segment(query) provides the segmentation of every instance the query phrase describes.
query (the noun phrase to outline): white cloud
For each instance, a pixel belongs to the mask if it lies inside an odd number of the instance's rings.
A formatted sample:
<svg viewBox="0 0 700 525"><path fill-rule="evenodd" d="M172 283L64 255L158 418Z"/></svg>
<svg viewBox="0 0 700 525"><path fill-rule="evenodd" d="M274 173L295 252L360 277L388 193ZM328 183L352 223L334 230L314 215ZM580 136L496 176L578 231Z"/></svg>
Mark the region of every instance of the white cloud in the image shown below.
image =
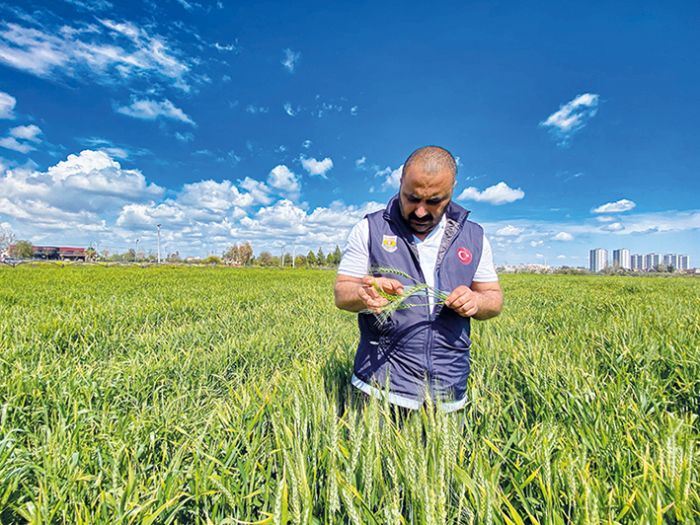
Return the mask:
<svg viewBox="0 0 700 525"><path fill-rule="evenodd" d="M10 135L18 139L21 139L33 142L40 142L40 139L38 137L42 132L40 128L33 124L29 124L31 125L26 125L14 127L10 129Z"/></svg>
<svg viewBox="0 0 700 525"><path fill-rule="evenodd" d="M613 222L602 227L601 229L606 231L613 232L618 232L624 230L624 226L622 223L618 222Z"/></svg>
<svg viewBox="0 0 700 525"><path fill-rule="evenodd" d="M561 231L552 237L553 240L558 241L562 241L566 242L571 241L574 239L573 235L567 232Z"/></svg>
<svg viewBox="0 0 700 525"><path fill-rule="evenodd" d="M331 158L327 157L320 161L313 158L306 158L302 157L300 160L303 168L311 175L317 175L323 178L327 178L327 173L333 166L333 162Z"/></svg>
<svg viewBox="0 0 700 525"><path fill-rule="evenodd" d="M395 169L388 167L378 171L375 173L375 177L379 177L384 179L381 187L383 191L388 190L395 190L399 189L403 168L403 164Z"/></svg>
<svg viewBox="0 0 700 525"><path fill-rule="evenodd" d="M79 79L90 76L105 84L145 76L162 79L185 91L189 90L190 65L176 57L180 52L170 49L163 37L150 35L146 30L128 22L116 22L105 19L98 19L98 23L86 26L72 27L66 25L49 28L26 27L15 23L4 23L0 28L0 62L40 77L63 75Z"/></svg>
<svg viewBox="0 0 700 525"><path fill-rule="evenodd" d="M312 143L312 141L308 139L307 139L302 142L302 146L304 149L308 149L311 147Z"/></svg>
<svg viewBox="0 0 700 525"><path fill-rule="evenodd" d="M596 217L596 221L604 223L613 222L616 220L615 217L602 215L604 216L600 216Z"/></svg>
<svg viewBox="0 0 700 525"><path fill-rule="evenodd" d="M36 149L34 146L28 143L19 141L14 137L6 137L0 138L0 147L16 151L25 154Z"/></svg>
<svg viewBox="0 0 700 525"><path fill-rule="evenodd" d="M8 137L0 138L0 147L16 151L25 154L30 152L36 149L36 145L42 141L38 136L42 133L40 128L33 124L10 128Z"/></svg>
<svg viewBox="0 0 700 525"><path fill-rule="evenodd" d="M534 248L534 247L538 247L543 245L545 241L541 240L532 240L534 241L530 241L529 245Z"/></svg>
<svg viewBox="0 0 700 525"><path fill-rule="evenodd" d="M613 202L606 203L597 207L592 210L593 213L619 213L629 211L636 207L636 203L630 200L626 199L623 199Z"/></svg>
<svg viewBox="0 0 700 525"><path fill-rule="evenodd" d="M295 109L290 102L286 102L283 106L283 108L286 114L293 117L299 112L299 108L298 107Z"/></svg>
<svg viewBox="0 0 700 525"><path fill-rule="evenodd" d="M572 100L561 106L559 110L552 114L545 120L540 122L540 126L548 128L558 140L560 145L567 144L571 136L577 131L583 128L592 117L596 114L600 95L591 93L584 93L576 97Z"/></svg>
<svg viewBox="0 0 700 525"><path fill-rule="evenodd" d="M257 106L252 104L248 104L246 108L246 112L247 112L254 115L255 114L265 114L269 112L269 108L264 106Z"/></svg>
<svg viewBox="0 0 700 525"><path fill-rule="evenodd" d="M367 157L363 156L362 157L355 160L355 164L357 168L364 166L366 162L366 158Z"/></svg>
<svg viewBox="0 0 700 525"><path fill-rule="evenodd" d="M359 107L355 105L350 108L350 113L352 116L356 116L358 113Z"/></svg>
<svg viewBox="0 0 700 525"><path fill-rule="evenodd" d="M497 230L496 233L497 236L517 236L521 234L524 230L520 228L510 225L504 227Z"/></svg>
<svg viewBox="0 0 700 525"><path fill-rule="evenodd" d="M285 165L278 165L271 170L268 176L267 182L270 187L285 193L288 198L294 200L298 197L301 186L297 176Z"/></svg>
<svg viewBox="0 0 700 525"><path fill-rule="evenodd" d="M293 51L288 48L284 50L284 56L281 62L285 69L291 73L295 71L296 67L299 62L301 58L301 53Z"/></svg>
<svg viewBox="0 0 700 525"><path fill-rule="evenodd" d="M525 194L520 188L516 189L510 188L504 181L489 187L483 191L479 191L476 187L467 187L457 198L457 200L473 200L479 202L486 202L495 205L500 205L513 202L522 199Z"/></svg>
<svg viewBox="0 0 700 525"><path fill-rule="evenodd" d="M0 91L0 119L14 119L14 109L16 105L16 99L12 96L5 92Z"/></svg>
<svg viewBox="0 0 700 525"><path fill-rule="evenodd" d="M116 108L117 112L131 117L146 120L154 120L160 118L170 119L186 123L195 126L195 122L182 110L174 105L170 100L157 101L149 99L134 99L130 105Z"/></svg>

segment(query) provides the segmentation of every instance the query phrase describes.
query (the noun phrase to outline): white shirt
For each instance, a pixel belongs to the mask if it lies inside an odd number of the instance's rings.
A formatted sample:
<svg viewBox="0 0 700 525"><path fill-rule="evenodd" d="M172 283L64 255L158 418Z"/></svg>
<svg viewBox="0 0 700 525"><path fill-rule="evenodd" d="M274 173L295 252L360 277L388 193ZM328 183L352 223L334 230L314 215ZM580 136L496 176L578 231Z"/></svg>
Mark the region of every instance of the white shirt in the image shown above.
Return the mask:
<svg viewBox="0 0 700 525"><path fill-rule="evenodd" d="M361 278L368 274L369 266L369 221L365 218L353 227L348 237L338 270L338 274ZM425 239L421 240L414 235L414 239L419 255L419 260L421 269L428 285L439 289L439 282L436 286L435 268L437 256L445 229L446 219L444 214L437 227L427 235ZM473 279L474 282L498 282L498 277L494 267L491 247L488 240L484 234L481 258Z"/></svg>

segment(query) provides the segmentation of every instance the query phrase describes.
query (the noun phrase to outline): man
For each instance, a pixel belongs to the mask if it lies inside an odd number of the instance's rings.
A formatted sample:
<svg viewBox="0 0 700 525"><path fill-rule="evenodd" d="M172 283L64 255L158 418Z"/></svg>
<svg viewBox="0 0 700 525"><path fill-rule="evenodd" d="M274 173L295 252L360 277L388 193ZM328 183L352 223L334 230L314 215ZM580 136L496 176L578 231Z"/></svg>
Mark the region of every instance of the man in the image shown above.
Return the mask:
<svg viewBox="0 0 700 525"><path fill-rule="evenodd" d="M498 315L502 307L502 294L493 265L490 246L480 225L467 220L468 212L451 200L456 183L456 162L447 150L433 145L415 150L404 163L398 195L391 199L385 210L369 214L351 231L339 268L335 286L335 303L338 308L359 313L360 341L354 362L353 385L366 394L382 398L388 385L388 399L392 404L409 409L420 409L428 394L446 411L460 410L466 403L466 383L470 368L470 318L484 320ZM422 305L398 310L382 325L370 311L376 312L388 302L374 286L389 294L398 294L417 281L450 293L442 305L424 295L411 297L405 302ZM412 277L414 281L399 275L369 276L368 270L379 267L396 269Z"/></svg>

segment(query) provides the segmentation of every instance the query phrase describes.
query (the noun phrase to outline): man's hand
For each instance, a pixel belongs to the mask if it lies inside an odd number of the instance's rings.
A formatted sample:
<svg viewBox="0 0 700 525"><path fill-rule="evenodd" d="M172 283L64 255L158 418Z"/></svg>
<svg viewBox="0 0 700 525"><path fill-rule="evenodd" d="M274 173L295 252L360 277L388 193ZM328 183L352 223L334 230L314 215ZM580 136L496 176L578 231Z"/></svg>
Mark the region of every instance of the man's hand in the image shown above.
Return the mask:
<svg viewBox="0 0 700 525"><path fill-rule="evenodd" d="M390 302L378 292L377 288L381 289L385 294L396 295L403 293L403 286L398 280L380 277L376 278L371 276L367 276L362 279L362 285L358 290L358 296L364 303L366 308L376 313L378 313L382 307Z"/></svg>
<svg viewBox="0 0 700 525"><path fill-rule="evenodd" d="M343 275L338 275L336 279L335 288L335 302L337 307L346 310L353 312L358 312L364 310L371 310L376 312L389 302L380 295L373 285L374 282L385 294L399 294L403 292L403 286L398 280L386 278L366 276L363 278L359 278Z"/></svg>
<svg viewBox="0 0 700 525"><path fill-rule="evenodd" d="M468 287L462 284L453 290L445 301L445 305L453 310L463 317L473 317L479 311L479 307L477 299L477 294Z"/></svg>
<svg viewBox="0 0 700 525"><path fill-rule="evenodd" d="M498 282L473 282L471 288L464 285L459 286L453 290L445 301L445 306L450 308L463 317L472 317L481 320L489 319L499 314L502 308L503 302L503 295Z"/></svg>

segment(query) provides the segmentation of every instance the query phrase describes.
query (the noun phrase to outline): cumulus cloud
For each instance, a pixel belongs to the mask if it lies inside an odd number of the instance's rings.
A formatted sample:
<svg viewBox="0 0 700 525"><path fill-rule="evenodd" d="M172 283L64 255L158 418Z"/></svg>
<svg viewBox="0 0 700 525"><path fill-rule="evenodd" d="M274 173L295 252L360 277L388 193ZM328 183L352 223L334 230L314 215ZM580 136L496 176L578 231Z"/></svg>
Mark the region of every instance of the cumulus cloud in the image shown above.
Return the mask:
<svg viewBox="0 0 700 525"><path fill-rule="evenodd" d="M72 155L43 172L22 168L7 170L0 176L0 193L3 197L0 207L0 214L24 222L39 231L48 230L77 234L82 231L100 231L105 229L106 221L102 214L115 213L124 203L141 201L161 197L164 190L156 185L147 183L142 173L137 170L124 169L104 152L100 151L85 150L78 155Z"/></svg>
<svg viewBox="0 0 700 525"><path fill-rule="evenodd" d="M190 89L190 65L177 57L182 53L170 48L166 40L130 22L118 22L107 19L97 19L96 23L85 26L35 27L24 26L16 23L3 23L0 27L0 61L6 65L40 77L52 77L63 75L79 79L90 77L102 83L112 83L145 76L164 80L185 91Z"/></svg>
<svg viewBox="0 0 700 525"><path fill-rule="evenodd" d="M540 126L547 128L558 141L560 145L566 145L573 134L584 127L592 117L596 115L599 101L599 94L585 93L576 97L572 100L561 106L559 110L548 116L544 121L540 122Z"/></svg>
<svg viewBox="0 0 700 525"><path fill-rule="evenodd" d="M281 63L286 70L291 73L295 72L296 67L299 62L301 58L301 53L293 51L288 48L284 50L284 56Z"/></svg>
<svg viewBox="0 0 700 525"><path fill-rule="evenodd" d="M294 200L298 197L301 185L298 178L286 165L278 165L271 170L268 176L267 182L269 186L285 194L291 199Z"/></svg>
<svg viewBox="0 0 700 525"><path fill-rule="evenodd" d="M149 99L135 99L127 106L122 106L115 109L118 113L135 118L146 120L154 120L162 118L179 121L195 126L195 122L182 110L174 105L171 101L167 99L160 101Z"/></svg>
<svg viewBox="0 0 700 525"><path fill-rule="evenodd" d="M0 119L14 119L14 109L16 105L16 99L12 96L5 92L0 91Z"/></svg>
<svg viewBox="0 0 700 525"><path fill-rule="evenodd" d="M366 158L367 157L363 156L362 157L355 160L355 166L359 168L360 167L364 166L366 163Z"/></svg>
<svg viewBox="0 0 700 525"><path fill-rule="evenodd" d="M496 233L497 236L518 236L524 231L523 228L516 227L512 225L506 225L506 226L497 230Z"/></svg>
<svg viewBox="0 0 700 525"><path fill-rule="evenodd" d="M552 238L553 240L558 241L565 241L563 242L571 241L574 239L573 235L567 232L562 231L555 234Z"/></svg>
<svg viewBox="0 0 700 525"><path fill-rule="evenodd" d="M622 199L617 201L613 202L606 203L597 207L592 210L593 213L599 213L603 214L608 213L620 213L632 210L636 207L636 203L630 200L626 199Z"/></svg>
<svg viewBox="0 0 700 525"><path fill-rule="evenodd" d="M504 182L500 182L495 185L489 187L482 191L478 190L476 187L467 187L456 199L462 201L470 200L489 203L495 205L500 205L513 202L522 199L525 194L520 188L516 189L511 188Z"/></svg>
<svg viewBox="0 0 700 525"><path fill-rule="evenodd" d="M246 112L254 115L257 114L265 114L269 112L269 108L264 106L258 106L251 104L250 104L246 106Z"/></svg>
<svg viewBox="0 0 700 525"><path fill-rule="evenodd" d="M317 175L323 178L327 178L327 173L333 166L333 162L331 158L327 157L320 161L314 158L306 158L302 157L301 160L302 167L311 175Z"/></svg>

